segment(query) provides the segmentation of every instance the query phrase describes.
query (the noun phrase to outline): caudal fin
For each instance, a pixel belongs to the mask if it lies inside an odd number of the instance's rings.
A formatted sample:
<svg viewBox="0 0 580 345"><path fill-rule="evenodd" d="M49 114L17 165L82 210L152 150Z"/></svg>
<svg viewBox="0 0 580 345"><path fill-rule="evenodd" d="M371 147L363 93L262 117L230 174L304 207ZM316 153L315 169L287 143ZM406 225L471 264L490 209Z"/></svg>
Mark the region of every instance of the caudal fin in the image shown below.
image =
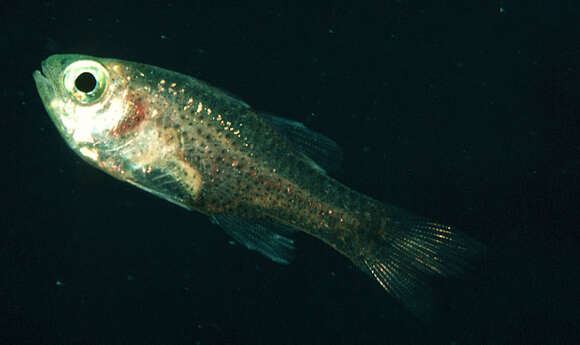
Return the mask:
<svg viewBox="0 0 580 345"><path fill-rule="evenodd" d="M484 248L482 244L451 227L408 215L396 215L387 221L385 231L381 231L378 245L373 245L373 250L365 251L364 255L355 260L362 268L366 268L369 272L381 285L386 291L398 299L412 312L418 317L423 318L432 311L428 304L432 303L431 296L432 290L430 284L433 276L440 276L444 277L455 276L462 273L472 265L473 259L481 253Z"/></svg>

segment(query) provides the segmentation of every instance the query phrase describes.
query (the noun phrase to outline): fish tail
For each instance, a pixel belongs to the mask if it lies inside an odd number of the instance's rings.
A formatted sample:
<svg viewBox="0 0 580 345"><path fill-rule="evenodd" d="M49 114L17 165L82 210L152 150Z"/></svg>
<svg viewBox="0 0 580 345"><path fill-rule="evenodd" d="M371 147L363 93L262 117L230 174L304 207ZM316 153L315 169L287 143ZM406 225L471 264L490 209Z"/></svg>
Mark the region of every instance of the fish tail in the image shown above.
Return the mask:
<svg viewBox="0 0 580 345"><path fill-rule="evenodd" d="M393 214L384 220L382 229L371 235L373 238L357 258L356 256L353 261L374 277L387 292L402 302L413 314L422 319L429 317L437 303L432 296L433 290L433 278L456 276L473 267L474 260L484 249L482 244L459 231L451 227L410 215L400 210L391 210Z"/></svg>

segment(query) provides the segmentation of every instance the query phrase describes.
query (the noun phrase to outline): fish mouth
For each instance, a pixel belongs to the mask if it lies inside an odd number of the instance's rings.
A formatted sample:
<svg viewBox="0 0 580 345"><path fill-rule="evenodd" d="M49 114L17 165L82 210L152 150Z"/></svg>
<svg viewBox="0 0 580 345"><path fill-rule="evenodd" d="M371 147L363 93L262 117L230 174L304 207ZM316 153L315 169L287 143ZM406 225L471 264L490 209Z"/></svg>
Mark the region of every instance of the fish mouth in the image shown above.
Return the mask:
<svg viewBox="0 0 580 345"><path fill-rule="evenodd" d="M41 80L42 83L50 83L50 79L46 76L48 76L48 69L46 65L46 61L42 61L41 66L41 70L35 70L33 73L33 77L37 83Z"/></svg>
<svg viewBox="0 0 580 345"><path fill-rule="evenodd" d="M35 81L37 88L43 102L45 102L45 99L44 97L49 95L54 96L55 92L54 87L51 81L48 77L47 68L44 61L43 62L40 70L35 70L33 73L33 77ZM45 103L45 107L47 104Z"/></svg>
<svg viewBox="0 0 580 345"><path fill-rule="evenodd" d="M60 133L65 137L67 132L64 127L61 116L62 116L62 108L61 110L62 103L60 99L57 86L55 84L55 79L53 78L54 72L47 64L45 59L42 63L41 71L36 69L33 74L38 93L41 99L46 111L54 124L55 124Z"/></svg>
<svg viewBox="0 0 580 345"><path fill-rule="evenodd" d="M57 96L55 86L50 78L46 68L43 62L42 71L38 70L33 71L33 77L40 97L48 113L52 117L53 113L51 103Z"/></svg>
<svg viewBox="0 0 580 345"><path fill-rule="evenodd" d="M41 72L40 70L35 70L33 73L33 77L35 80L38 87L39 83L46 83L50 84L50 80L48 79L44 73L44 71Z"/></svg>

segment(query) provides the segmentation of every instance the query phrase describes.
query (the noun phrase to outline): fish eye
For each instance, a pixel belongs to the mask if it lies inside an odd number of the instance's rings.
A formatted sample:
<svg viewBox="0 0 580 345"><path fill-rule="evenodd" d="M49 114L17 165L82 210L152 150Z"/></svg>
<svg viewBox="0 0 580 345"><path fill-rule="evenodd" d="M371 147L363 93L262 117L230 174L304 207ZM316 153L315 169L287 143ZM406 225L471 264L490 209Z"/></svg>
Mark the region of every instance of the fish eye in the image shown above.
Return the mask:
<svg viewBox="0 0 580 345"><path fill-rule="evenodd" d="M84 72L77 76L77 77L75 81L75 86L79 91L87 93L94 91L95 87L97 86L97 82L94 76L94 75L89 72Z"/></svg>
<svg viewBox="0 0 580 345"><path fill-rule="evenodd" d="M73 100L84 105L89 105L98 102L102 97L106 89L109 76L106 68L96 61L90 60L80 60L69 65L64 72L64 87Z"/></svg>

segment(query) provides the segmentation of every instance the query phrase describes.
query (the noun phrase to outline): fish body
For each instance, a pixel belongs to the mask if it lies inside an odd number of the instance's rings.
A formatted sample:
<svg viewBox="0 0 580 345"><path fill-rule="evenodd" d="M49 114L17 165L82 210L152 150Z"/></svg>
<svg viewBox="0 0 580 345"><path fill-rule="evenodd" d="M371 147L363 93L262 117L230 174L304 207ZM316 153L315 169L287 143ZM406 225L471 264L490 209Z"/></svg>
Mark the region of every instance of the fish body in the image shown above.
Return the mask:
<svg viewBox="0 0 580 345"><path fill-rule="evenodd" d="M348 258L357 266L374 277L390 293L409 306L429 275L449 275L461 272L468 260L479 249L477 243L451 227L429 221L396 207L383 203L350 189L326 173L339 165L342 154L336 143L296 122L257 112L244 102L219 89L192 77L153 66L120 60L78 55L53 55L42 63L42 70L33 73L39 93L48 113L66 142L84 160L118 179L125 181L189 210L194 210L207 215L238 241L277 262L289 263L293 256L293 232L302 231L323 241Z"/></svg>

